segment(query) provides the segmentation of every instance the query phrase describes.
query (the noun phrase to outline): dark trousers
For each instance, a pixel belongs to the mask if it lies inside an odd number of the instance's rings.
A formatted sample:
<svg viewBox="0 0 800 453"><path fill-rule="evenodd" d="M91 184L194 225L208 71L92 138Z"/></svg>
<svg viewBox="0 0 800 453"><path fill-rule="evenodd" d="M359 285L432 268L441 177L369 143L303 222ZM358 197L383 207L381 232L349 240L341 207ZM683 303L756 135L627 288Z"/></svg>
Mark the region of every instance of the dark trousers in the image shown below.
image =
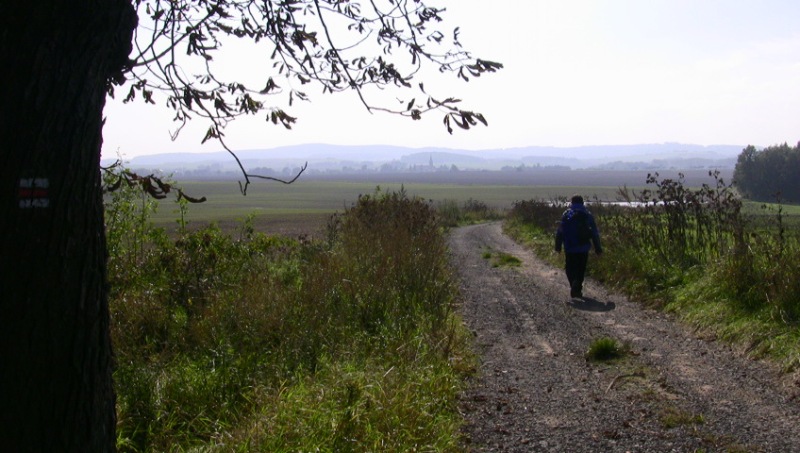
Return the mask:
<svg viewBox="0 0 800 453"><path fill-rule="evenodd" d="M588 260L588 251L583 253L565 253L566 261L566 267L565 265L566 274L570 284L571 292L572 297L582 297L582 287Z"/></svg>

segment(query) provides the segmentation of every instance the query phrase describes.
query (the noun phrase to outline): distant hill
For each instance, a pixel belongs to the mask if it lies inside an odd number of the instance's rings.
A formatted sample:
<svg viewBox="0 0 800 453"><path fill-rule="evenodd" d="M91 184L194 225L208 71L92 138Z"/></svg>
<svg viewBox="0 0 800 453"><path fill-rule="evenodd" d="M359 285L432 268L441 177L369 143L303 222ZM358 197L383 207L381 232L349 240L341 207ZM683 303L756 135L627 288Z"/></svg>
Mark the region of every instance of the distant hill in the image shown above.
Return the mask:
<svg viewBox="0 0 800 453"><path fill-rule="evenodd" d="M625 170L630 169L733 168L738 155L744 147L740 145L716 145L708 146L674 143L657 144L556 147L537 146L479 150L462 150L432 147L426 148L413 148L385 145L355 146L311 144L262 149L238 150L237 154L247 168L278 173L290 173L305 162L309 163L309 172L325 173L394 171L497 170L513 168L519 170L529 167L540 168ZM132 168L188 176L222 176L239 172L235 160L225 151L208 153L169 153L135 157L127 165Z"/></svg>

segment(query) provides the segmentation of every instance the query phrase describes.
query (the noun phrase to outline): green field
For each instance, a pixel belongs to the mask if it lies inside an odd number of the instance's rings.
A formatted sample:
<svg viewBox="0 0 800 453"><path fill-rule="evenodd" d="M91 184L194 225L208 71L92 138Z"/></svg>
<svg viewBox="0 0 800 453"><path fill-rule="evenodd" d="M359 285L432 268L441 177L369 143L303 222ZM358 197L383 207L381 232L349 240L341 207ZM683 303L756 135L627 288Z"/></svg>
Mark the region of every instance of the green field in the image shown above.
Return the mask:
<svg viewBox="0 0 800 453"><path fill-rule="evenodd" d="M292 233L296 232L315 233L323 226L330 215L352 205L361 194L373 194L378 187L383 191L398 191L403 187L409 195L420 197L435 204L447 200L454 200L459 203L472 199L481 201L500 212L510 209L514 201L533 198L550 199L569 196L578 191L590 198L597 197L606 200L615 199L616 187L532 186L492 184L478 185L461 184L348 182L340 181L301 180L291 185L287 185L271 182L257 182L251 185L246 196L242 195L235 181L182 181L178 184L193 197L208 197L205 203L190 205L187 219L190 225L203 225L213 221L226 229L253 213L256 229L270 233ZM164 226L174 224L179 215L177 204L168 199L162 201L154 218L157 225Z"/></svg>
<svg viewBox="0 0 800 453"><path fill-rule="evenodd" d="M502 213L510 209L515 201L534 199L553 200L581 193L586 199L618 200L617 190L626 184L629 189L642 190L647 174L643 171L570 171L529 175L512 172L458 172L454 174L409 174L353 176L352 180L312 178L302 177L292 185L256 180L249 187L247 196L242 196L237 181L177 181L189 196L208 198L205 203L190 205L187 219L190 228L216 222L225 230L233 230L247 217L252 215L256 230L272 234L320 234L332 213L342 211L353 204L361 194L373 194L378 187L383 191L398 191L403 187L411 196L418 196L435 204L447 201L454 201L460 204L471 199L479 201ZM178 208L172 197L162 201L153 219L157 225L169 228L177 224ZM687 171L686 182L693 186L712 182L705 171ZM745 206L746 213L757 215L767 213L761 203L749 202ZM783 206L788 222L794 222L800 214L800 206Z"/></svg>
<svg viewBox="0 0 800 453"><path fill-rule="evenodd" d="M760 214L769 213L776 214L779 208L782 209L783 215L794 217L800 216L800 205L790 205L786 204L780 205L773 203L765 203L750 201L746 201L744 204L743 209L746 214Z"/></svg>

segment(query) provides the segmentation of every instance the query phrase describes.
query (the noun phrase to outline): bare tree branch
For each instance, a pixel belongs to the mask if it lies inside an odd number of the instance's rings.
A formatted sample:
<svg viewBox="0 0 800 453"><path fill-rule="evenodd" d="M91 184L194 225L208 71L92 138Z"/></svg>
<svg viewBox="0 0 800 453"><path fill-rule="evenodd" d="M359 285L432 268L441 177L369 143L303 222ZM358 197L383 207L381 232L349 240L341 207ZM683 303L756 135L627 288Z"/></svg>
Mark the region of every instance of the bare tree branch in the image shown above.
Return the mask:
<svg viewBox="0 0 800 453"><path fill-rule="evenodd" d="M434 97L426 93L421 83L417 85L423 96L414 95L409 102L401 100L402 109L372 102L367 88L407 90L415 87L411 82L418 77L424 64L433 65L442 73L451 73L464 81L501 69L503 64L474 58L458 42L458 28L453 30L453 48L449 48L442 25L444 9L427 6L423 0L369 0L367 9L348 0L133 0L140 18L140 30L135 37L136 56L127 73L129 88L126 103L139 98L153 104L156 93L165 93L167 105L175 111L175 119L179 124L172 134L174 138L195 115L210 123L204 142L213 138L235 157L222 138L228 122L245 115L265 114L268 122L290 128L296 119L277 105L293 105L294 100L309 100L308 95L292 86L314 83L321 87L323 94L355 90L362 105L370 112L378 111L419 120L424 115L437 111L444 114L443 123L449 134L456 128L465 130L487 122L482 114L461 108L459 99L452 97ZM225 45L236 39L248 40L259 47L259 55L272 64L271 69L260 77L260 85L220 76L222 68L214 58ZM270 177L249 174L237 157L245 182L241 191L245 194L251 178L285 181Z"/></svg>

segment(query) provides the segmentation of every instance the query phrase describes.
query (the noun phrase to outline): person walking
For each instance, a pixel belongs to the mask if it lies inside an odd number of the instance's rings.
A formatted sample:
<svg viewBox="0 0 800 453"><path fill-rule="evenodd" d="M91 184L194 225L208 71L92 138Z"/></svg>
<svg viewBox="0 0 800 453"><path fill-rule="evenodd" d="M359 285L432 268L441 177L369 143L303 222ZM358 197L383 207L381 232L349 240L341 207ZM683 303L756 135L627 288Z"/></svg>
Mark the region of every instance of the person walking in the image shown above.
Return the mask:
<svg viewBox="0 0 800 453"><path fill-rule="evenodd" d="M555 252L560 253L563 245L565 253L566 263L565 267L566 275L570 284L570 297L575 298L582 298L582 288L587 265L589 251L593 248L598 255L602 254L599 232L593 216L585 207L583 197L579 195L573 195L570 206L563 214L555 235Z"/></svg>

